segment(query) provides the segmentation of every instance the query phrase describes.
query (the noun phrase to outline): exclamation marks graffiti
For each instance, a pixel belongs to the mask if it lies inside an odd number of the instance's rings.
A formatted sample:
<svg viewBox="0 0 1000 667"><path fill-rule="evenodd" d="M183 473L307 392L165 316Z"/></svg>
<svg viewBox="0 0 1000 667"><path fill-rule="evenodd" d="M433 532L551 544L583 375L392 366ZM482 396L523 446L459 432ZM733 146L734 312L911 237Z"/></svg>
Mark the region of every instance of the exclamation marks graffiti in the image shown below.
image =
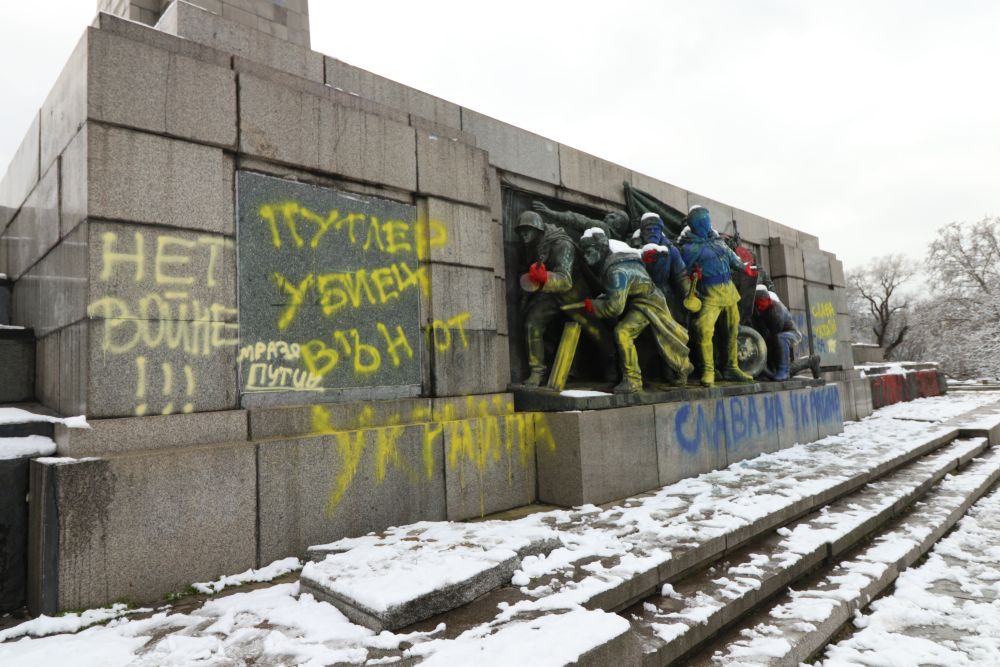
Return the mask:
<svg viewBox="0 0 1000 667"><path fill-rule="evenodd" d="M135 395L136 405L134 411L135 416L145 416L150 408L147 401L147 360L143 355L135 358L136 370L136 390ZM161 394L166 402L161 412L162 415L168 415L175 412L173 397L174 393L174 375L172 363L165 362L160 365L163 378ZM193 398L196 388L194 369L186 364L183 368L185 382L184 393L186 400L181 409L182 413L191 413L194 409Z"/></svg>

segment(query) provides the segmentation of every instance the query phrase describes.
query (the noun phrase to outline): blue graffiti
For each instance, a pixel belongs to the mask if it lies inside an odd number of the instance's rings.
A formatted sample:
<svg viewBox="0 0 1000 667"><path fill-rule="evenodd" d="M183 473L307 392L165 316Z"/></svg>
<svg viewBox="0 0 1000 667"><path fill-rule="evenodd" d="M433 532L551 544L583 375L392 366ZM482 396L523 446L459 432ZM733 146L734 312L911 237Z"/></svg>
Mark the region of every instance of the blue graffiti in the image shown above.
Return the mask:
<svg viewBox="0 0 1000 667"><path fill-rule="evenodd" d="M730 444L734 446L754 436L754 430L759 437L761 429L755 397L749 397L733 397L729 399L729 415L731 430Z"/></svg>
<svg viewBox="0 0 1000 667"><path fill-rule="evenodd" d="M692 410L692 403L687 403L678 410L675 417L675 433L677 441L683 450L693 454L698 450L703 440L711 442L718 449L729 441L724 401L716 401L714 419L709 422L702 404L697 405L694 433L689 436L685 431L685 426L689 420Z"/></svg>
<svg viewBox="0 0 1000 667"><path fill-rule="evenodd" d="M765 417L765 431L768 433L774 433L783 430L785 427L784 409L779 395L775 394L763 396Z"/></svg>

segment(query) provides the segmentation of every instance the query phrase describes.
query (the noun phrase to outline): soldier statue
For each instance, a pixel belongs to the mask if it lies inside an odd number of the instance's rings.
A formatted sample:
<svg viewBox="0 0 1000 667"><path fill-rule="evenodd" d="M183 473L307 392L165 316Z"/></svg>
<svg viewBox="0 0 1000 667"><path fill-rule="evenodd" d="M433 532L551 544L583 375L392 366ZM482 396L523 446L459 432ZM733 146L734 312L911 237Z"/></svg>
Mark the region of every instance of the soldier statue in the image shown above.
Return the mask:
<svg viewBox="0 0 1000 667"><path fill-rule="evenodd" d="M560 320L564 314L580 324L582 331L597 344L601 357L607 361L602 366L605 381L614 382L617 377L612 361L615 355L614 346L607 331L592 314L580 309L563 310L562 306L581 301L588 296L585 285L575 269L576 249L574 243L563 229L544 223L537 212L527 211L519 216L515 228L523 244L530 266L528 272L521 275L519 282L521 288L531 296L527 306L524 320L525 326L527 357L530 373L524 382L525 386L539 386L544 380L547 370L543 337L548 324L554 320Z"/></svg>
<svg viewBox="0 0 1000 667"><path fill-rule="evenodd" d="M764 338L768 351L768 366L761 374L775 381L784 381L809 367L814 378L819 379L820 355L811 355L796 360L795 353L797 345L801 342L802 336L795 326L789 311L781 302L777 295L767 289L765 285L757 285L754 303L755 307L752 319L752 325Z"/></svg>
<svg viewBox="0 0 1000 667"><path fill-rule="evenodd" d="M671 316L663 295L652 282L637 252L611 252L609 240L601 228L591 228L586 231L581 239L581 248L585 261L597 274L604 291L600 298L585 301L585 309L603 318L619 318L614 331L619 354L619 362L623 380L612 390L616 393L632 393L640 391L643 385L634 341L646 327L651 326L656 342L656 349L672 372L676 386L683 386L693 367L688 359L687 333Z"/></svg>
<svg viewBox="0 0 1000 667"><path fill-rule="evenodd" d="M541 202L536 201L531 204L533 209L547 219L567 228L572 229L582 234L586 230L595 227L601 229L608 238L623 241L627 241L630 235L630 221L627 213L623 211L611 211L601 220L592 219L578 213L567 211L554 211Z"/></svg>

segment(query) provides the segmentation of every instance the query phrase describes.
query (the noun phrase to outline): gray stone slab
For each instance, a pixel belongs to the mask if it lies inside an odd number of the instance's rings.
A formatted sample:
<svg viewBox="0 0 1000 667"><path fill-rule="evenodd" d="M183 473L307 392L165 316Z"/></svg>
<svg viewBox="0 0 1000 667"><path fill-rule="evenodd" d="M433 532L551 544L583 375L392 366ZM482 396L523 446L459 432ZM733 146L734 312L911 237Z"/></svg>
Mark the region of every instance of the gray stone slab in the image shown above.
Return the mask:
<svg viewBox="0 0 1000 667"><path fill-rule="evenodd" d="M241 410L208 412L108 419L89 419L90 429L71 429L59 424L55 425L55 439L59 456L79 457L96 456L145 450L178 448L207 444L242 442L248 440L248 412Z"/></svg>
<svg viewBox="0 0 1000 667"><path fill-rule="evenodd" d="M445 264L431 264L429 268L430 284L430 307L428 316L435 321L444 323L453 322L449 327L454 331L460 328L476 330L497 330L496 290L494 272L490 269L470 268Z"/></svg>
<svg viewBox="0 0 1000 667"><path fill-rule="evenodd" d="M256 522L256 482L254 445L244 444L182 449L70 462L32 463L46 472L46 482L32 487L33 502L53 508L34 543L52 556L50 574L55 575L47 602L50 611L101 606L121 597L138 603L161 600L166 593L185 589L193 581L210 580L255 566Z"/></svg>
<svg viewBox="0 0 1000 667"><path fill-rule="evenodd" d="M489 153L489 163L502 169L550 183L558 185L560 181L559 147L557 143L537 135L463 107L461 117L463 129L476 137L478 146Z"/></svg>
<svg viewBox="0 0 1000 667"><path fill-rule="evenodd" d="M261 77L241 73L239 90L240 130L240 151L297 166L316 169L412 191L416 189L416 163L414 129L390 118L338 103L330 93L321 96L284 86Z"/></svg>
<svg viewBox="0 0 1000 667"><path fill-rule="evenodd" d="M820 355L821 366L839 366L841 358L840 353L841 346L840 341L844 336L844 331L840 329L841 317L837 315L835 297L833 289L807 282L805 287L809 321L809 327L801 333L811 333L813 352ZM847 323L849 333L849 317Z"/></svg>
<svg viewBox="0 0 1000 667"><path fill-rule="evenodd" d="M275 406L256 407L249 410L249 428L251 441L277 438L289 438L362 428L387 426L391 424L410 424L425 421L432 415L431 398L403 398L402 399L338 403L326 403L322 405Z"/></svg>
<svg viewBox="0 0 1000 667"><path fill-rule="evenodd" d="M782 242L776 243L772 241L769 245L770 271L772 278L789 277L803 279L804 271L802 250L796 246Z"/></svg>
<svg viewBox="0 0 1000 667"><path fill-rule="evenodd" d="M224 158L222 150L123 129L91 124L88 128L88 155L90 168L88 181L89 203L88 211L91 216L154 224L159 224L233 235L233 175L232 162Z"/></svg>
<svg viewBox="0 0 1000 667"><path fill-rule="evenodd" d="M16 280L42 257L58 242L60 233L59 208L59 176L57 167L54 163L42 177L0 239L0 251L6 254L6 272L12 279Z"/></svg>
<svg viewBox="0 0 1000 667"><path fill-rule="evenodd" d="M16 331L16 336L9 330L0 330L0 366L3 370L4 382L0 383L0 404L30 401L35 400L35 341L33 336L22 331Z"/></svg>
<svg viewBox="0 0 1000 667"><path fill-rule="evenodd" d="M421 130L416 130L417 164L417 190L422 193L436 195L457 201L485 207L490 205L487 154L483 150L450 138L440 136Z"/></svg>
<svg viewBox="0 0 1000 667"><path fill-rule="evenodd" d="M747 242L763 246L769 249L769 242L770 234L767 218L733 207L733 217L736 221L741 238Z"/></svg>
<svg viewBox="0 0 1000 667"><path fill-rule="evenodd" d="M39 178L39 169L40 115L35 114L25 135L13 156L0 183L0 232L8 225L17 211L34 188Z"/></svg>
<svg viewBox="0 0 1000 667"><path fill-rule="evenodd" d="M443 520L447 517L444 463L444 435L437 424L429 422L420 425L394 426L292 440L258 443L260 522L259 559L263 564L288 555L303 555L307 547L422 520Z"/></svg>
<svg viewBox="0 0 1000 667"><path fill-rule="evenodd" d="M334 88L366 98L405 112L414 114L431 121L457 129L462 129L461 111L460 106L333 58L325 57L326 83Z"/></svg>
<svg viewBox="0 0 1000 667"><path fill-rule="evenodd" d="M817 441L820 436L820 427L819 418L828 414L817 410L816 404L819 399L814 398L814 388L788 392L786 396L789 409L785 416L791 416L789 421L794 441L801 444ZM829 423L824 419L824 424Z"/></svg>
<svg viewBox="0 0 1000 667"><path fill-rule="evenodd" d="M478 418L497 415L513 415L515 411L512 394L504 392L450 397L436 397L430 400L433 420L448 421L456 419Z"/></svg>
<svg viewBox="0 0 1000 667"><path fill-rule="evenodd" d="M88 189L88 162L89 142L86 124L73 138L64 151L59 162L60 191L59 204L60 235L65 237L87 218L89 196Z"/></svg>
<svg viewBox="0 0 1000 667"><path fill-rule="evenodd" d="M89 363L87 371L87 416L105 418L229 410L238 407L236 345L225 342L212 344L212 323L174 320L108 319L87 321L89 349L84 353ZM183 342L172 348L168 342L172 336ZM162 339L155 338L162 330Z"/></svg>
<svg viewBox="0 0 1000 667"><path fill-rule="evenodd" d="M798 245L804 249L814 251L819 251L819 240L817 236L808 233L801 230L796 230Z"/></svg>
<svg viewBox="0 0 1000 667"><path fill-rule="evenodd" d="M19 457L8 459L0 459L0 532L5 536L0 546L0 562L3 566L0 570L0 613L4 614L21 609L26 603L28 520L27 498L29 490L29 457Z"/></svg>
<svg viewBox="0 0 1000 667"><path fill-rule="evenodd" d="M554 448L538 448L539 501L567 506L589 503L599 504L641 493L659 487L654 409L651 405L599 411L556 413L546 414L547 426L554 439Z"/></svg>
<svg viewBox="0 0 1000 667"><path fill-rule="evenodd" d="M230 66L233 55L172 34L108 13L100 13L94 25L102 32L111 33L161 49L225 68Z"/></svg>
<svg viewBox="0 0 1000 667"><path fill-rule="evenodd" d="M846 282L844 272L843 264L839 259L831 258L830 263L832 282L833 285L839 287L846 287Z"/></svg>
<svg viewBox="0 0 1000 667"><path fill-rule="evenodd" d="M807 281L818 283L829 286L833 284L829 258L826 254L817 250L803 249L802 252L803 256L804 276Z"/></svg>
<svg viewBox="0 0 1000 667"><path fill-rule="evenodd" d="M493 272L503 273L504 261L502 243L502 228L493 221L488 210L457 204L430 197L427 201L427 217L435 243L428 248L430 261L487 269Z"/></svg>
<svg viewBox="0 0 1000 667"><path fill-rule="evenodd" d="M534 503L536 499L536 478L534 418L531 412L514 414L462 419L442 423L444 434L445 472L448 521L456 521L476 517Z"/></svg>
<svg viewBox="0 0 1000 667"><path fill-rule="evenodd" d="M468 394L487 394L506 390L510 380L507 341L498 336L494 330L478 330L451 328L451 338L448 344L440 336L440 329L425 333L428 337L428 350L432 361L430 376L435 396L462 396Z"/></svg>
<svg viewBox="0 0 1000 667"><path fill-rule="evenodd" d="M729 434L725 399L669 403L655 405L657 460L660 486L665 486L686 478L726 467Z"/></svg>
<svg viewBox="0 0 1000 667"><path fill-rule="evenodd" d="M709 211L713 228L721 233L726 233L731 234L733 230L734 209L729 205L699 194L692 192L688 192L688 209L692 206L698 205L708 209ZM687 208L682 212L687 213Z"/></svg>
<svg viewBox="0 0 1000 667"><path fill-rule="evenodd" d="M88 28L74 49L57 80L42 105L40 113L40 168L43 172L49 167L85 123L87 114L87 98L89 37L93 30Z"/></svg>
<svg viewBox="0 0 1000 667"><path fill-rule="evenodd" d="M624 202L623 182L630 179L631 172L623 167L564 145L559 145L560 178L563 187L612 202Z"/></svg>
<svg viewBox="0 0 1000 667"><path fill-rule="evenodd" d="M179 0L167 8L157 25L158 29L198 43L258 61L264 64L320 83L324 82L324 56L305 47L216 15L192 4Z"/></svg>
<svg viewBox="0 0 1000 667"><path fill-rule="evenodd" d="M495 277L495 286L496 290L495 303L497 311L497 334L506 336L509 335L508 313L507 302L506 280L499 275Z"/></svg>
<svg viewBox="0 0 1000 667"><path fill-rule="evenodd" d="M427 268L419 265L422 233L414 207L240 171L239 182L241 373L244 393L278 394L304 391L317 400L336 400L340 389L415 386L421 385L424 344L420 329L420 294L429 289ZM272 355L269 351L274 344L281 348Z"/></svg>
<svg viewBox="0 0 1000 667"><path fill-rule="evenodd" d="M771 244L774 244L776 239L781 243L794 246L798 246L798 234L796 230L786 225L770 220L768 222Z"/></svg>
<svg viewBox="0 0 1000 667"><path fill-rule="evenodd" d="M805 293L805 281L799 278L789 277L778 277L773 279L776 291L779 297L786 306L792 310L806 310ZM805 329L801 329L801 333L806 334Z"/></svg>
<svg viewBox="0 0 1000 667"><path fill-rule="evenodd" d="M88 225L84 224L78 227L17 281L13 293L13 315L15 323L32 328L39 337L44 336L56 329L78 321L86 315L88 276L87 244L88 240Z"/></svg>
<svg viewBox="0 0 1000 667"><path fill-rule="evenodd" d="M89 222L88 261L89 272L88 315L92 318L118 318L144 320L202 320L210 337L230 339L235 346L236 327L212 327L213 322L237 322L235 245L230 237L143 225L98 222ZM159 330L141 331L142 341L152 346L173 344L170 340L158 341ZM123 331L111 348L121 348L131 331ZM190 346L199 347L193 340Z"/></svg>

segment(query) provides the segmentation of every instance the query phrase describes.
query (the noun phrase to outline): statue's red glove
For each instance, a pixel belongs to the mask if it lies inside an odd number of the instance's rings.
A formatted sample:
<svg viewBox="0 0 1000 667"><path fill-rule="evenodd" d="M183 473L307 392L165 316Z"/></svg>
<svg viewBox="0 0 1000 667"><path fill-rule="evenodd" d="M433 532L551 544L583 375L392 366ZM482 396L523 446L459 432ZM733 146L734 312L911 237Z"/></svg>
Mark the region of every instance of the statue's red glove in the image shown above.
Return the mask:
<svg viewBox="0 0 1000 667"><path fill-rule="evenodd" d="M691 277L701 281L702 277L702 272L701 268L696 266L690 270Z"/></svg>
<svg viewBox="0 0 1000 667"><path fill-rule="evenodd" d="M744 265L744 273L748 276L755 279L758 275L758 271L755 266L748 263Z"/></svg>
<svg viewBox="0 0 1000 667"><path fill-rule="evenodd" d="M655 262L658 254L655 249L648 249L642 253L642 258L643 262L647 264L651 264Z"/></svg>
<svg viewBox="0 0 1000 667"><path fill-rule="evenodd" d="M584 310L588 313L593 314L595 310L592 299L586 298L584 301Z"/></svg>
<svg viewBox="0 0 1000 667"><path fill-rule="evenodd" d="M536 262L529 267L529 278L533 283L539 287L543 287L547 283L548 277L548 273L544 264L540 262Z"/></svg>

